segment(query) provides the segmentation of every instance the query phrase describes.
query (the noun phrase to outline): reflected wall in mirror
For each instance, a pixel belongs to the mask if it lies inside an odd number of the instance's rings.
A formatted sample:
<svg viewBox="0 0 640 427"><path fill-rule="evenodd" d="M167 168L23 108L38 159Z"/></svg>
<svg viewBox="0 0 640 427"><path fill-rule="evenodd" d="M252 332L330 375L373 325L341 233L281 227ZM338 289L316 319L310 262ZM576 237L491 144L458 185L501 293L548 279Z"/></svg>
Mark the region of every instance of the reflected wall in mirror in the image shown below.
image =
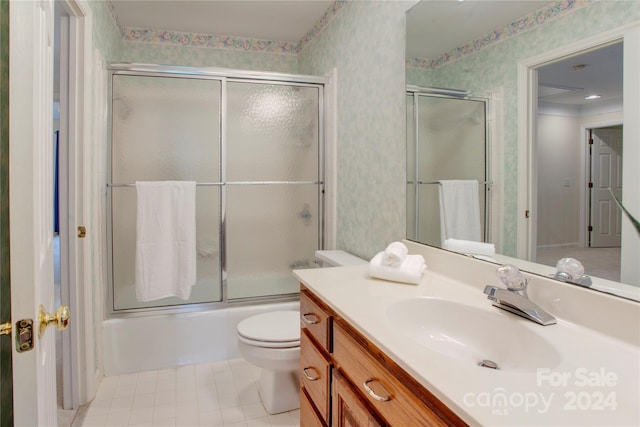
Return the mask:
<svg viewBox="0 0 640 427"><path fill-rule="evenodd" d="M498 123L490 163L492 188L503 197L499 206L491 211L490 222L496 230L495 236L501 239L495 246L504 257L496 256L498 262L520 259L523 269L547 275L555 271L555 258L573 255L586 264L587 273L597 277L609 275L590 263L581 250L596 250L590 247L593 235L587 230L594 216L586 186L592 165L583 142L591 129L624 125L622 133L624 139L621 171L613 175L607 168L608 185L615 191L615 176L621 178L623 203L637 216L640 212L640 192L636 183L640 181L637 165L640 160L640 125L630 117L640 114L638 95L640 11L639 2L601 2L497 1L480 0L475 2L439 1L421 1L407 13L407 84L426 87L454 88L476 93L485 93L501 103L502 111L488 118L491 124ZM640 236L621 218L621 226L616 225L618 215L609 200L595 205L609 218L612 230L621 230L622 282L636 286L624 286L612 275L615 281L594 279L595 288L640 300L640 267L637 259L640 247ZM602 73L610 83L617 80L620 88L598 88L601 98L586 104L590 88L575 75L583 70L583 75ZM606 47L609 69L597 71L601 61L579 56ZM559 69L577 65L570 82L546 78L558 74L553 68ZM624 69L625 81L622 85L622 61L611 52L615 50L625 55ZM565 238L555 240L559 232L569 230L573 233ZM554 144L555 151L541 152L545 145ZM581 99L579 105L565 98L570 97ZM594 259L602 261L605 255L596 255ZM635 262L628 261L635 250ZM604 268L620 271L615 265ZM539 79L542 86L531 87ZM568 145L557 145L560 138Z"/></svg>

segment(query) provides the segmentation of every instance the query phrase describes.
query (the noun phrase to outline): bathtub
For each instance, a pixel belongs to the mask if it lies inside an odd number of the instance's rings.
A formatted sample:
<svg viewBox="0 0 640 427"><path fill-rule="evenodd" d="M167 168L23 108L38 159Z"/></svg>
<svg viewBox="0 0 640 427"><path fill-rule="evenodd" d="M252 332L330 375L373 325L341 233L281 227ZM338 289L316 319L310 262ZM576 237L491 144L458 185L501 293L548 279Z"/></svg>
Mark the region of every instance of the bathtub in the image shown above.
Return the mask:
<svg viewBox="0 0 640 427"><path fill-rule="evenodd" d="M236 327L240 321L255 314L278 310L299 310L299 301L248 306L233 307L197 312L174 314L159 314L142 317L109 319L103 322L103 336L104 370L105 376L110 376L152 370L165 369L190 364L226 360L240 357L236 341Z"/></svg>

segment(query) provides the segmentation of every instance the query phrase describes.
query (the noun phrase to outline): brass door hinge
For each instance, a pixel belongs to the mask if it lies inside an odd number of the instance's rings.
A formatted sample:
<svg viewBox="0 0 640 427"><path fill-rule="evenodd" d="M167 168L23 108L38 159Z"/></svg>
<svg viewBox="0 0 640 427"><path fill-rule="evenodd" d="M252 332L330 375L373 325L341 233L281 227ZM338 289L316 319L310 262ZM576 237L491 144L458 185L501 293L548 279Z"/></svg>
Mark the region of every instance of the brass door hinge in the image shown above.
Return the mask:
<svg viewBox="0 0 640 427"><path fill-rule="evenodd" d="M86 227L84 226L78 226L77 229L77 234L78 238L85 238L86 236Z"/></svg>

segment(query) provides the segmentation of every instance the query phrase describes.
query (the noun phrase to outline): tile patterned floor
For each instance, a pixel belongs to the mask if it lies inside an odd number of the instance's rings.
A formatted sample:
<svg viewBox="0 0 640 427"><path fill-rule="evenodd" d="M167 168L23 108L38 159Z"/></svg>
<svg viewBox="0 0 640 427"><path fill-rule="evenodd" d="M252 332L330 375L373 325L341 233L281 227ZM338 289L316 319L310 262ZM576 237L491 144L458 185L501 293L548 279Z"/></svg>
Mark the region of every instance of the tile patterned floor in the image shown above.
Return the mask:
<svg viewBox="0 0 640 427"><path fill-rule="evenodd" d="M240 358L229 361L192 365L171 369L108 377L102 381L94 401L89 405L80 409L72 425L74 427L174 426L239 426L277 426L296 427L300 425L298 410L275 415L268 414L263 407L257 389L257 381L259 377L259 369Z"/></svg>

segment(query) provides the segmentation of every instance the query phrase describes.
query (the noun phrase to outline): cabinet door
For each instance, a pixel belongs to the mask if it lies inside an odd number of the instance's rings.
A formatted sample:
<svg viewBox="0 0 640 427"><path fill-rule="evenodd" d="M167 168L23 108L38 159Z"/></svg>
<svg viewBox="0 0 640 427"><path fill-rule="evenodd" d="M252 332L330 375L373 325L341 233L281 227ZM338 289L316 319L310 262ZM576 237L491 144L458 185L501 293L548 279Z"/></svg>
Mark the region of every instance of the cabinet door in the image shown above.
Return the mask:
<svg viewBox="0 0 640 427"><path fill-rule="evenodd" d="M336 368L334 369L333 394L332 405L333 403L333 410L332 427L380 427L384 425L377 421L373 414L362 400L353 390L349 384Z"/></svg>
<svg viewBox="0 0 640 427"><path fill-rule="evenodd" d="M300 396L300 427L325 427L326 425L320 418L314 409L313 405L310 401L310 399L304 389L301 389Z"/></svg>

